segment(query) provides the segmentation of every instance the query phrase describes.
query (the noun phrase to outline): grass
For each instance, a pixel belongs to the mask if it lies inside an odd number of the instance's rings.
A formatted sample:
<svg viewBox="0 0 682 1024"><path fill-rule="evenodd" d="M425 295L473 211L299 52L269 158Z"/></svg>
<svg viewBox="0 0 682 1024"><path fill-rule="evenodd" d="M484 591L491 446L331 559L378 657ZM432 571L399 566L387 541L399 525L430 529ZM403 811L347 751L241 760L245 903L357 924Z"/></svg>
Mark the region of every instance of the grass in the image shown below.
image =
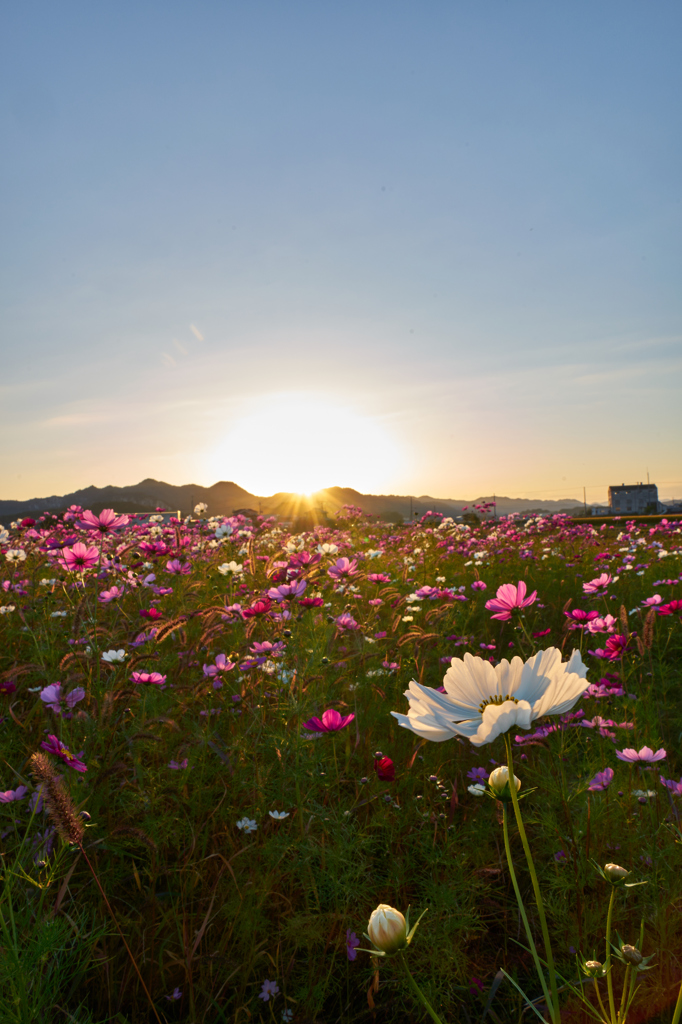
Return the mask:
<svg viewBox="0 0 682 1024"><path fill-rule="evenodd" d="M16 525L3 540L4 601L0 624L1 788L26 794L0 805L3 883L2 1021L186 1021L395 1022L424 1019L395 960L347 955L347 934L360 936L378 903L426 913L409 954L410 970L443 1020L481 1021L486 1008L494 1023L520 1020L524 1002L501 968L533 997L540 995L504 855L500 804L470 794L471 769L505 762L503 736L479 749L461 738L433 744L398 726L390 711L408 711L403 692L411 678L438 688L450 659L468 652L494 660L551 646L582 649L590 684L607 677L623 694L580 700L574 709L635 727L601 731L575 723L514 748L516 771L531 794L521 803L559 970L577 982L575 951L603 960L608 887L592 865L616 861L648 884L616 893L613 929L634 944L645 921L644 954L656 953L628 1018L670 1020L680 981L682 881L678 798L658 782L682 775L681 615L652 613L641 603L659 593L663 607L680 594L682 534L677 523L577 525L563 516L486 522L469 530L432 515L401 529L346 510L335 525L293 537L268 518L155 522L135 519L100 535L73 518L45 516L35 524ZM88 813L84 847L155 1006L153 1010L81 851L55 835L48 813L36 806L29 760L50 734L82 760L85 772L50 754L77 811ZM608 635L566 630L571 607L612 614L628 648L613 662L587 652L604 648ZM500 585L521 580L539 595L522 620L494 621L484 605ZM539 942L539 925L520 840L512 818L510 843L529 920ZM311 734L303 724L329 707L356 717L338 733ZM98 548L95 564L82 572L67 571L58 558L78 540ZM619 762L614 751L647 745L668 755L652 768ZM58 716L40 693L58 681L62 697L81 687L85 696ZM291 581L305 580L305 592L258 608L256 600ZM617 578L601 597L585 597L582 584L605 572ZM374 769L377 751L394 761L395 780L382 782ZM592 777L609 766L616 776L605 792L586 792ZM166 676L165 686L130 681L136 671ZM561 1009L567 1020L585 1013L566 992ZM356 563L351 576L328 574L342 556ZM280 990L266 1001L259 996L267 979ZM232 668L207 674L221 653ZM118 600L99 600L115 586L125 590ZM120 649L126 659L109 663L101 656ZM270 654L254 647L265 642L284 645ZM253 832L236 825L245 818L257 825Z"/></svg>

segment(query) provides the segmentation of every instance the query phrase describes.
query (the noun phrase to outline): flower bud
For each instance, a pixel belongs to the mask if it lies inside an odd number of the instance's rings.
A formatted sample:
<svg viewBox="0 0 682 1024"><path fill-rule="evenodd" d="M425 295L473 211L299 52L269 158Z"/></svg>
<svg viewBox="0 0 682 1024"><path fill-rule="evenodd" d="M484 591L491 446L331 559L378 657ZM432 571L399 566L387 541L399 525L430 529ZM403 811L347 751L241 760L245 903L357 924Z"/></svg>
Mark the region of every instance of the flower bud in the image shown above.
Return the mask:
<svg viewBox="0 0 682 1024"><path fill-rule="evenodd" d="M394 953L406 946L407 931L405 918L400 912L389 906L381 904L372 912L368 926L368 935L375 947L385 953Z"/></svg>
<svg viewBox="0 0 682 1024"><path fill-rule="evenodd" d="M624 959L628 964L635 965L639 965L643 959L641 952L634 946L629 944L625 944L621 946L621 953Z"/></svg>
<svg viewBox="0 0 682 1024"><path fill-rule="evenodd" d="M618 865L613 863L609 863L604 866L604 874L608 880L615 884L627 878L631 872Z"/></svg>
<svg viewBox="0 0 682 1024"><path fill-rule="evenodd" d="M602 963L598 961L591 961L593 960L584 962L584 970L588 977L598 978L602 976L604 972Z"/></svg>
<svg viewBox="0 0 682 1024"><path fill-rule="evenodd" d="M511 799L509 780L509 768L503 765L496 768L490 773L488 781L489 786L493 794L498 800L507 801ZM514 776L514 780L517 792L521 789L521 780Z"/></svg>

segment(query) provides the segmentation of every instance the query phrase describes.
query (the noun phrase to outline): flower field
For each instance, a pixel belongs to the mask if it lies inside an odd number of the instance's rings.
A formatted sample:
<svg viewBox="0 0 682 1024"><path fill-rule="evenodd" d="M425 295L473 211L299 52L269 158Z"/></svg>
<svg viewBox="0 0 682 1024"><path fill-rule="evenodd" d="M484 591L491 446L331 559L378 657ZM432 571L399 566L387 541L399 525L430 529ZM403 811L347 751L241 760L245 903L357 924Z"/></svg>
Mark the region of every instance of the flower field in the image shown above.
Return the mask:
<svg viewBox="0 0 682 1024"><path fill-rule="evenodd" d="M79 508L0 528L0 829L3 877L0 910L0 1021L57 1022L396 1022L428 1019L428 1005L441 1021L590 1020L616 1024L621 988L631 1002L628 1020L673 1020L682 974L682 532L679 522L578 524L565 516L495 519L464 525L431 513L404 527L381 523L348 506L330 526L299 534L268 518L215 517L199 505L193 517L95 515ZM407 948L399 928L409 905L414 921L428 908Z"/></svg>

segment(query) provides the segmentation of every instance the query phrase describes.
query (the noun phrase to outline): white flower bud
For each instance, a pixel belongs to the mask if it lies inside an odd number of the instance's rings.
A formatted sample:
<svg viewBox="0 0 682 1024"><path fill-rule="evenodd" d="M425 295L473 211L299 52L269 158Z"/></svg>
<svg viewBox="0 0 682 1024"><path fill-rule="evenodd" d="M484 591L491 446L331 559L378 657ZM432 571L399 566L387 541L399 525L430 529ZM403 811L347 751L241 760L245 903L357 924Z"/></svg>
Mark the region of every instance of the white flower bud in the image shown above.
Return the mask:
<svg viewBox="0 0 682 1024"><path fill-rule="evenodd" d="M496 798L500 800L510 800L509 774L509 770L507 766L503 765L496 768L490 773L488 781L491 790ZM521 780L514 776L514 780L517 792L521 789Z"/></svg>
<svg viewBox="0 0 682 1024"><path fill-rule="evenodd" d="M389 906L381 904L372 912L368 926L368 936L376 948L386 953L394 953L406 946L407 931L405 918L400 912Z"/></svg>
<svg viewBox="0 0 682 1024"><path fill-rule="evenodd" d="M628 876L631 872L618 865L611 863L607 863L604 868L604 873L607 879L612 882L617 882L621 881Z"/></svg>

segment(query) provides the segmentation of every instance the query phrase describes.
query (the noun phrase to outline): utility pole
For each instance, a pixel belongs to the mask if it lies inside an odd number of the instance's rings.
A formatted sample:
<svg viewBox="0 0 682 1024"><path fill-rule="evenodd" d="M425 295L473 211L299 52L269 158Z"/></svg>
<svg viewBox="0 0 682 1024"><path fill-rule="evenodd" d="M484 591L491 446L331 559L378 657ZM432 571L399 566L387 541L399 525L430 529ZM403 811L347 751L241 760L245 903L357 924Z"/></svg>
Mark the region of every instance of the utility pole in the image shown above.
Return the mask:
<svg viewBox="0 0 682 1024"><path fill-rule="evenodd" d="M586 497L586 490L585 485L583 489L584 493L584 509L585 515L587 514Z"/></svg>

